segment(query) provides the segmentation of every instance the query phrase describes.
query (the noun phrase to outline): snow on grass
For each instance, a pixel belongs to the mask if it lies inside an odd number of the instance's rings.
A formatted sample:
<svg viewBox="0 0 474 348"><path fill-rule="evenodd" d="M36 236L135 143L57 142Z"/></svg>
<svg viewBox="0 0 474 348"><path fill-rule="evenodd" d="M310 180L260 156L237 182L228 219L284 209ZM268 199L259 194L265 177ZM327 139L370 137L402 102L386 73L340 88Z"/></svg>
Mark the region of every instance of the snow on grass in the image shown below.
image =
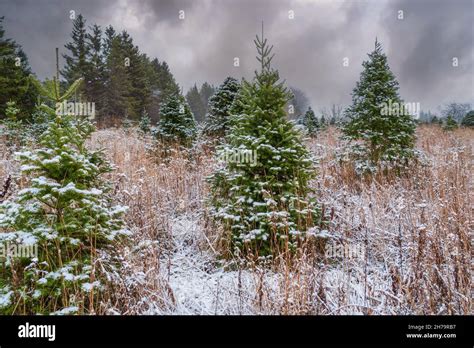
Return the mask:
<svg viewBox="0 0 474 348"><path fill-rule="evenodd" d="M419 165L411 168L410 175L381 177L368 181L356 177L350 168L341 167L334 154L342 144L335 129L331 127L307 143L318 162L318 176L313 184L317 191L317 198L331 214L331 223L324 235L334 243L363 246L365 257L318 260L309 253L290 266L284 262L267 267L239 266L220 258L215 242L218 232L205 229L205 207L202 203L207 193L205 181L213 165L213 153L195 149L192 161L178 152L166 161L154 155L146 156L146 142L134 135L128 136L117 130L99 131L96 136L107 149L119 169L110 179L116 183L118 202L131 207L127 214L127 221L135 232L135 246L150 243L149 247L140 247L121 267L129 272L122 278L126 284L122 308L106 308L109 314L270 314L467 314L472 312L470 277L469 227L472 223L471 204L473 139L472 130L462 129L447 134L437 127L419 127L417 149L424 154Z"/></svg>
<svg viewBox="0 0 474 348"><path fill-rule="evenodd" d="M201 250L199 246L200 238L203 238L198 214L184 215L173 220L171 229L172 229L173 246L169 266L169 284L173 292L176 302L175 307L171 314L198 314L202 315L215 314L253 314L255 311L251 303L255 293L255 284L253 275L248 271L227 271L211 252L207 250Z"/></svg>

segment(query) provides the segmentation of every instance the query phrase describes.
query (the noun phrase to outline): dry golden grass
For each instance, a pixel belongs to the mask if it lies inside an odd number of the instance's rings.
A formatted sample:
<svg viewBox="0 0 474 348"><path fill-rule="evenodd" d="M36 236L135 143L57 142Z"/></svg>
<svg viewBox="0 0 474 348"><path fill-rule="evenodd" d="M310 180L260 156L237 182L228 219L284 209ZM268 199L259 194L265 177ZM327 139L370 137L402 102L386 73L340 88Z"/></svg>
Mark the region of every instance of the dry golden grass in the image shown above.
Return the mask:
<svg viewBox="0 0 474 348"><path fill-rule="evenodd" d="M350 168L341 166L334 157L340 144L337 129L331 128L306 144L318 159L318 179L314 182L320 202L331 211L330 240L341 245L362 246L366 252L363 256L332 259L317 257L311 248L303 248L292 258L279 258L266 268L261 265L241 266L235 263L220 260L220 231L208 225L204 201L208 190L205 179L213 170L213 153L200 144L191 153L175 150L171 158L165 159L148 151L153 142L132 132L115 129L100 130L94 134L90 146L106 148L109 159L118 167L107 178L114 188L113 193L117 202L130 207L125 220L134 234L129 245L116 245L124 263L119 272L113 275L118 282L110 291L110 301L101 305L97 312L129 314L160 313L246 314L253 313L286 314L472 314L471 276L472 266L471 243L473 227L473 173L474 129L462 129L447 133L435 126L420 126L417 131L417 149L423 153L423 160L403 176L379 176L371 180L359 180ZM7 165L0 166L0 180L18 170L2 148L0 158Z"/></svg>

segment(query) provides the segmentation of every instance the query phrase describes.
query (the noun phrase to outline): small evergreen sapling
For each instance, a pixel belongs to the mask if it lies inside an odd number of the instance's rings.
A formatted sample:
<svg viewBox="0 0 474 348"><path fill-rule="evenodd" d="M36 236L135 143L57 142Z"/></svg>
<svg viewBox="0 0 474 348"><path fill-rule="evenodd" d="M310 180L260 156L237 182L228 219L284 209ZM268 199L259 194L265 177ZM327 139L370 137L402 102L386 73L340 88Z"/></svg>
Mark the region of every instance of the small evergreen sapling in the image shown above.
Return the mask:
<svg viewBox="0 0 474 348"><path fill-rule="evenodd" d="M0 128L0 135L4 135L6 138L6 142L7 146L15 148L17 146L21 146L25 145L28 137L23 122L20 121L17 116L20 114L20 110L17 106L16 102L12 101L7 102L5 111L6 117L5 119L1 121L3 128Z"/></svg>
<svg viewBox="0 0 474 348"><path fill-rule="evenodd" d="M369 60L362 63L364 68L352 94L352 105L345 111L350 120L343 127L344 138L350 142L351 146L349 153L349 159L355 161L357 172L375 172L380 165L398 166L406 164L408 159L414 156L415 130L416 125L412 117L406 110L398 92L398 83L388 65L386 56L382 51L381 45L376 39L374 51L369 54Z"/></svg>
<svg viewBox="0 0 474 348"><path fill-rule="evenodd" d="M176 142L180 144L189 146L196 135L197 130L194 118L189 106L184 97L178 94L173 94L166 99L161 106L160 111L160 118L157 130L157 134L160 139L165 142Z"/></svg>
<svg viewBox="0 0 474 348"><path fill-rule="evenodd" d="M211 215L222 224L231 244L231 251L236 254L244 254L255 257L274 255L293 249L310 233L315 232L320 222L320 212L314 200L310 198L312 191L309 182L315 175L311 158L292 122L286 118L285 106L290 97L290 93L279 80L279 72L270 68L272 48L267 45L267 40L257 36L256 43L261 70L257 72L253 81L243 81L236 108L240 113L231 115L231 126L226 145L220 150L219 155L226 154L234 155L215 171L214 175L210 177L211 187ZM234 156L249 153L257 155L250 161L245 160L246 156Z"/></svg>
<svg viewBox="0 0 474 348"><path fill-rule="evenodd" d="M448 116L446 119L443 129L447 131L451 131L458 128L458 124L455 120L451 115L448 115Z"/></svg>
<svg viewBox="0 0 474 348"><path fill-rule="evenodd" d="M466 114L461 123L462 126L467 127L474 127L474 110L471 110Z"/></svg>
<svg viewBox="0 0 474 348"><path fill-rule="evenodd" d="M1 302L0 313L9 314L47 314L60 311L71 313L83 313L92 312L103 285L100 273L96 268L96 261L99 253L105 251L112 240L128 232L123 228L121 217L125 208L119 207L112 207L106 193L108 186L100 179L100 175L112 169L101 151L89 151L86 147L86 141L94 129L88 119L57 115L40 138L40 147L34 150L17 153L22 164L21 171L29 180L29 186L21 190L15 199L9 200L0 205L0 243L9 243L19 245L37 245L37 256L31 259L23 257L7 259L6 267L0 269L0 296L5 300ZM47 94L58 96L58 89ZM58 87L57 83L50 87Z"/></svg>
<svg viewBox="0 0 474 348"><path fill-rule="evenodd" d="M215 94L209 99L209 111L206 118L206 124L204 130L206 134L223 137L228 132L229 126L229 120L231 113L231 109L233 105L234 101L240 90L240 85L238 81L231 77L227 77L223 83L218 88Z"/></svg>
<svg viewBox="0 0 474 348"><path fill-rule="evenodd" d="M320 129L320 125L318 120L314 112L310 106L308 109L301 119L300 122L305 128L310 136L315 136L319 130Z"/></svg>
<svg viewBox="0 0 474 348"><path fill-rule="evenodd" d="M141 117L139 124L140 131L144 134L146 134L150 133L151 129L151 120L146 110L144 110Z"/></svg>

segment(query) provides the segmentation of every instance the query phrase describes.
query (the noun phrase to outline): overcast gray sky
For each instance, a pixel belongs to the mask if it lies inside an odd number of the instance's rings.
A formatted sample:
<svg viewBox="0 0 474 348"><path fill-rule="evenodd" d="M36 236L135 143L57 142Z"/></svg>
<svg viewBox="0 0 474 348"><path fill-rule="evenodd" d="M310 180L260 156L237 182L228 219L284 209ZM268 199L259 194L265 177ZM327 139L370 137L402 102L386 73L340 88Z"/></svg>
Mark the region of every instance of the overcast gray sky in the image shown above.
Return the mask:
<svg viewBox="0 0 474 348"><path fill-rule="evenodd" d="M54 48L59 47L64 54L64 44L69 41L72 24L69 11L73 10L84 15L89 26L96 23L104 27L111 23L118 31L126 29L143 52L152 57L167 61L179 84L186 90L194 84L207 81L218 86L227 76L250 78L257 67L253 39L261 30L261 20L265 22L265 32L276 53L273 64L287 84L302 89L307 95L316 109L334 103L346 105L350 102L350 94L361 71L361 63L373 48L376 35L388 56L389 64L400 82L400 92L406 102L421 102L421 108L435 110L438 105L451 101L474 103L474 50L473 46L474 0L312 0L94 0L0 0L0 15L5 16L6 35L21 44L28 56L33 70L41 78L54 74ZM234 67L234 57L240 57L240 67ZM179 10L184 10L185 18L179 19ZM343 67L343 60L349 58L349 66ZM453 57L458 59L458 67L453 66ZM295 18L289 18L292 10ZM399 18L402 10L403 20Z"/></svg>

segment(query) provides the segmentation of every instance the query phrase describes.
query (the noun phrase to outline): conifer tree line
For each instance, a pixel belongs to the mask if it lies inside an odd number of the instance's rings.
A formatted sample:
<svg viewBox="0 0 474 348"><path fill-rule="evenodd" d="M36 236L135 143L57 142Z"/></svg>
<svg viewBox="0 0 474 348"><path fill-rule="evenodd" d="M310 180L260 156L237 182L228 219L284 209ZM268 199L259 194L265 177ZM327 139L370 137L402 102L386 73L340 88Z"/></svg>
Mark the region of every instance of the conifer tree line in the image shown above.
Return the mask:
<svg viewBox="0 0 474 348"><path fill-rule="evenodd" d="M165 61L160 62L157 58L152 59L140 51L127 31L117 32L111 25L104 29L97 25L87 26L86 21L82 15L78 15L74 21L70 42L65 45L66 51L63 55L66 64L60 73L68 85L79 78L83 78L85 82L76 97L95 102L99 117L115 116L138 120L146 109L152 120L157 120L160 103L171 95L179 93L180 89Z"/></svg>

